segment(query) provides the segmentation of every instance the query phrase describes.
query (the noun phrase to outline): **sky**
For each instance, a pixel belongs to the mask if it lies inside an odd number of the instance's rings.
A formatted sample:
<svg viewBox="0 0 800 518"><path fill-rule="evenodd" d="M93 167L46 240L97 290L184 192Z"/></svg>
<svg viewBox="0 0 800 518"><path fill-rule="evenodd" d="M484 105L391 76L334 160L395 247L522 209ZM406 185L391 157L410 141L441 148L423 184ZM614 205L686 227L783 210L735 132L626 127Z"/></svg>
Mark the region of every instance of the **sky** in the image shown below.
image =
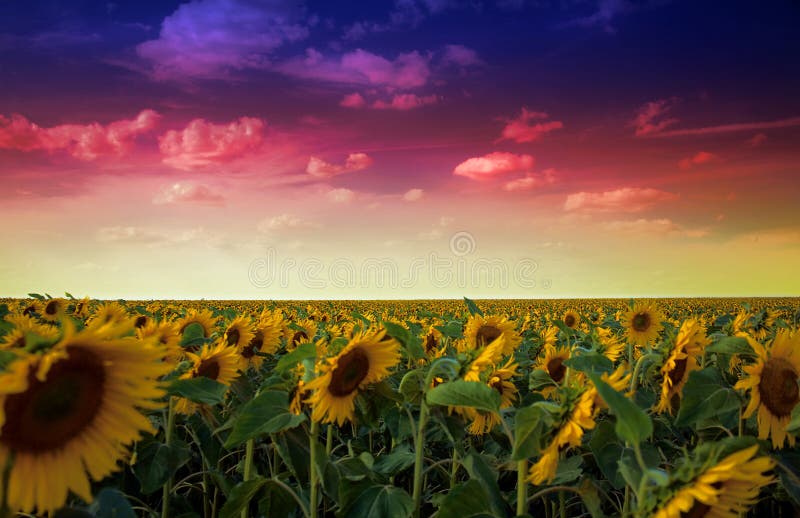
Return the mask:
<svg viewBox="0 0 800 518"><path fill-rule="evenodd" d="M215 0L141 2L47 1L0 3L0 296L23 296L31 292L112 298L290 299L294 298L603 297L800 295L800 39L798 2L706 2L654 0L395 0L370 2Z"/></svg>

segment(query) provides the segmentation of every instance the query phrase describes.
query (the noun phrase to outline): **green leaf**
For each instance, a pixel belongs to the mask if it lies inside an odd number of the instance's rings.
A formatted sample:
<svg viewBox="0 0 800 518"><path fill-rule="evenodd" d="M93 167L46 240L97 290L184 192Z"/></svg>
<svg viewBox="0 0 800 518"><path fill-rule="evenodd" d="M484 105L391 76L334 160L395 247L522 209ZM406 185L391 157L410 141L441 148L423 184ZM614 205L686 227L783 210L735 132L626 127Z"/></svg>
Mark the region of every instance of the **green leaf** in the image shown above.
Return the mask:
<svg viewBox="0 0 800 518"><path fill-rule="evenodd" d="M756 356L756 355L749 343L744 337L725 336L705 348L707 353L719 353L733 355L735 354L749 356Z"/></svg>
<svg viewBox="0 0 800 518"><path fill-rule="evenodd" d="M265 485L264 489L264 493L259 500L258 506L259 512L258 516L271 517L288 517L293 516L298 504L290 493L282 486L272 480L268 480ZM308 506L303 496L304 505Z"/></svg>
<svg viewBox="0 0 800 518"><path fill-rule="evenodd" d="M136 518L136 515L132 509L129 501L121 491L111 488L103 488L95 497L88 510L96 518Z"/></svg>
<svg viewBox="0 0 800 518"><path fill-rule="evenodd" d="M457 485L448 492L438 501L439 509L437 514L437 518L474 518L493 517L494 515L491 510L488 495L479 481L471 479L464 483Z"/></svg>
<svg viewBox="0 0 800 518"><path fill-rule="evenodd" d="M617 418L615 426L615 431L622 440L637 445L650 436L653 431L653 423L648 415L632 401L603 381L598 374L588 373L598 392Z"/></svg>
<svg viewBox="0 0 800 518"><path fill-rule="evenodd" d="M419 404L423 396L424 392L425 373L420 369L416 369L407 372L403 377L399 386L399 391L403 396L405 401L414 405Z"/></svg>
<svg viewBox="0 0 800 518"><path fill-rule="evenodd" d="M459 321L449 321L445 324L440 326L435 326L435 328L441 332L443 336L446 336L454 339L458 339L463 338L463 323Z"/></svg>
<svg viewBox="0 0 800 518"><path fill-rule="evenodd" d="M137 447L137 460L133 466L133 470L141 486L142 493L149 494L161 488L166 481L181 467L191 459L191 451L188 445L181 441L173 440L171 446L152 440L147 442L140 443Z"/></svg>
<svg viewBox="0 0 800 518"><path fill-rule="evenodd" d="M558 462L556 477L551 484L558 485L567 484L579 478L583 472L581 468L583 461L582 455L574 455Z"/></svg>
<svg viewBox="0 0 800 518"><path fill-rule="evenodd" d="M530 406L518 409L515 418L514 435L515 441L512 453L512 459L517 461L536 456L546 444L547 434L554 422L553 414L547 408L555 406L551 403L539 402Z"/></svg>
<svg viewBox="0 0 800 518"><path fill-rule="evenodd" d="M173 381L168 390L170 395L183 397L197 403L212 405L222 402L228 389L227 386L212 379L201 376L196 378L180 379Z"/></svg>
<svg viewBox="0 0 800 518"><path fill-rule="evenodd" d="M45 297L40 294L36 293L29 293L28 296L34 299L39 300L45 300Z"/></svg>
<svg viewBox="0 0 800 518"><path fill-rule="evenodd" d="M267 390L246 403L235 418L233 429L225 443L226 448L234 447L252 438L262 435L275 433L298 426L305 420L305 415L296 415L289 412L288 393L283 391Z"/></svg>
<svg viewBox="0 0 800 518"><path fill-rule="evenodd" d="M243 510L247 509L251 501L265 485L266 481L263 477L258 477L251 480L242 482L234 486L220 512L220 518L238 518Z"/></svg>
<svg viewBox="0 0 800 518"><path fill-rule="evenodd" d="M422 347L421 342L418 337L413 336L406 327L390 321L384 321L383 325L387 331L387 334L399 341L410 357L416 359L420 359L425 358L425 353Z"/></svg>
<svg viewBox="0 0 800 518"><path fill-rule="evenodd" d="M414 464L415 457L414 453L406 446L398 446L395 450L388 454L378 456L373 465L373 470L378 473L388 476L397 474Z"/></svg>
<svg viewBox="0 0 800 518"><path fill-rule="evenodd" d="M441 384L427 392L426 399L428 404L432 405L455 406L459 406L470 407L489 412L499 412L501 397L499 393L484 383L459 380Z"/></svg>
<svg viewBox="0 0 800 518"><path fill-rule="evenodd" d="M464 296L464 300L467 306L468 310L472 316L476 315L483 316L485 315L476 304L475 302L468 298Z"/></svg>
<svg viewBox="0 0 800 518"><path fill-rule="evenodd" d="M183 330L180 345L185 348L190 347L196 347L205 344L205 332L202 325L196 322L190 324Z"/></svg>
<svg viewBox="0 0 800 518"><path fill-rule="evenodd" d="M345 499L346 503L343 510L344 516L354 516L392 518L408 518L413 513L413 501L405 490L389 485L371 485L365 488L360 485L351 487Z"/></svg>
<svg viewBox="0 0 800 518"><path fill-rule="evenodd" d="M797 434L800 430L800 405L796 405L793 410L791 415L791 419L787 427L787 431L791 433Z"/></svg>
<svg viewBox="0 0 800 518"><path fill-rule="evenodd" d="M462 463L467 470L471 479L479 481L488 496L488 500L493 513L497 516L508 516L509 510L500 490L497 481L497 470L490 467L481 454L477 453L473 450L463 459Z"/></svg>
<svg viewBox="0 0 800 518"><path fill-rule="evenodd" d="M277 372L284 372L294 367L301 362L308 359L312 359L316 357L316 344L309 342L300 345L294 350L282 357L278 362L275 368Z"/></svg>
<svg viewBox="0 0 800 518"><path fill-rule="evenodd" d="M565 365L572 369L586 373L592 372L597 373L610 373L614 370L613 362L601 354L595 351L584 351L579 354L575 355L564 361Z"/></svg>
<svg viewBox="0 0 800 518"><path fill-rule="evenodd" d="M710 368L691 372L683 389L683 396L675 422L675 426L690 426L702 420L711 418L738 409L741 403L739 397L734 390L726 386L718 370Z"/></svg>

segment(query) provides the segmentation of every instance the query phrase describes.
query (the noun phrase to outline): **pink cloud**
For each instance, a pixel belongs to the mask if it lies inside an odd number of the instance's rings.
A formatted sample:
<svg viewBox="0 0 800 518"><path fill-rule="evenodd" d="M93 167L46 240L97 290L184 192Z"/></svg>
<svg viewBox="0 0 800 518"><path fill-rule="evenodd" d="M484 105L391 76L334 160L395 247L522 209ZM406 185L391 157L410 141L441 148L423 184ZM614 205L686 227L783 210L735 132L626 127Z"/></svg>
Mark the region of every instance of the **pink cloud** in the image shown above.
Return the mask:
<svg viewBox="0 0 800 518"><path fill-rule="evenodd" d="M483 156L470 158L456 166L453 172L454 175L464 176L474 180L479 180L488 179L500 175L512 173L531 172L534 165L534 157L527 154L523 154L519 155L505 152L494 152Z"/></svg>
<svg viewBox="0 0 800 518"><path fill-rule="evenodd" d="M343 97L339 104L340 106L350 108L354 108L356 109L364 107L366 104L364 97L359 93L352 93Z"/></svg>
<svg viewBox="0 0 800 518"><path fill-rule="evenodd" d="M389 103L379 99L372 104L372 108L379 109L387 109L404 111L413 109L428 105L434 104L438 101L438 97L435 95L423 96L418 96L414 94L395 94Z"/></svg>
<svg viewBox="0 0 800 518"><path fill-rule="evenodd" d="M121 156L128 152L136 136L149 132L155 127L160 117L154 110L143 110L133 120L119 120L104 126L97 122L85 125L66 124L45 128L41 127L19 114L14 114L9 118L0 115L0 149L14 149L26 152L40 150L51 152L62 150L80 160L91 161L103 156Z"/></svg>
<svg viewBox="0 0 800 518"><path fill-rule="evenodd" d="M680 169L687 170L695 166L705 164L719 160L719 156L710 152L700 151L694 155L683 159L679 161L678 165Z"/></svg>
<svg viewBox="0 0 800 518"><path fill-rule="evenodd" d="M800 116L772 121L737 123L697 128L681 129L657 133L653 136L664 137L687 136L696 136L743 131L751 131L769 129L774 129L800 126Z"/></svg>
<svg viewBox="0 0 800 518"><path fill-rule="evenodd" d="M560 121L551 121L532 123L532 121L546 119L549 117L547 113L531 111L523 107L519 116L514 119L504 119L507 123L496 142L504 140L511 140L518 143L524 143L536 141L546 134L557 129L563 128L563 123Z"/></svg>
<svg viewBox="0 0 800 518"><path fill-rule="evenodd" d="M666 218L660 219L640 219L629 221L612 221L603 223L602 227L604 231L616 234L646 237L659 236L674 236L694 238L700 238L708 236L709 231L705 229L688 229Z"/></svg>
<svg viewBox="0 0 800 518"><path fill-rule="evenodd" d="M568 195L567 199L564 205L564 210L569 211L604 212L640 212L656 204L672 201L678 198L676 194L651 188L634 188L628 187L611 191L599 192L579 192Z"/></svg>
<svg viewBox="0 0 800 518"><path fill-rule="evenodd" d="M759 147L767 140L767 136L763 133L758 133L746 141L747 145L754 148Z"/></svg>
<svg viewBox="0 0 800 518"><path fill-rule="evenodd" d="M403 196L403 201L414 202L421 200L424 196L424 191L418 188L414 188L407 191Z"/></svg>
<svg viewBox="0 0 800 518"><path fill-rule="evenodd" d="M214 192L207 185L197 185L189 183L175 183L162 189L160 193L153 199L153 204L195 203L199 204L220 205L224 204L224 196Z"/></svg>
<svg viewBox="0 0 800 518"><path fill-rule="evenodd" d="M171 15L163 20L158 39L144 42L137 46L136 51L139 56L152 64L154 77L161 79L172 79L182 77L196 77L203 78L224 77L232 70L267 67L270 63L270 53L286 43L301 40L308 36L308 29L298 21L304 12L293 2L277 0L261 5L241 0L197 0L180 5Z"/></svg>
<svg viewBox="0 0 800 518"><path fill-rule="evenodd" d="M172 130L160 137L159 143L164 163L180 169L189 169L227 162L240 157L260 147L264 140L265 123L260 118L242 117L226 125L213 124L202 119L194 119L182 130Z"/></svg>
<svg viewBox="0 0 800 518"><path fill-rule="evenodd" d="M399 54L393 61L360 48L337 57L327 58L314 49L306 49L305 57L291 59L277 66L278 70L290 76L347 84L370 85L405 89L420 87L427 83L430 75L429 58L416 51Z"/></svg>
<svg viewBox="0 0 800 518"><path fill-rule="evenodd" d="M483 65L484 63L479 57L476 51L465 46L456 44L451 44L445 46L441 59L442 63L465 67Z"/></svg>
<svg viewBox="0 0 800 518"><path fill-rule="evenodd" d="M504 185L504 190L513 192L531 190L555 183L557 179L557 175L555 170L551 168L544 170L541 174L527 173L524 177L512 180L508 182Z"/></svg>
<svg viewBox="0 0 800 518"><path fill-rule="evenodd" d="M312 176L319 178L329 178L338 175L362 170L370 167L373 163L373 159L364 153L350 153L346 159L344 165L333 164L312 156L310 158L305 171Z"/></svg>
<svg viewBox="0 0 800 518"><path fill-rule="evenodd" d="M644 136L653 135L662 132L665 128L678 122L678 119L667 117L668 112L673 108L677 101L676 97L649 102L639 108L634 119L630 122L635 128L635 136Z"/></svg>
<svg viewBox="0 0 800 518"><path fill-rule="evenodd" d="M351 202L355 199L355 192L349 189L345 188L336 188L328 191L325 195L327 199L333 203L342 204L347 204Z"/></svg>

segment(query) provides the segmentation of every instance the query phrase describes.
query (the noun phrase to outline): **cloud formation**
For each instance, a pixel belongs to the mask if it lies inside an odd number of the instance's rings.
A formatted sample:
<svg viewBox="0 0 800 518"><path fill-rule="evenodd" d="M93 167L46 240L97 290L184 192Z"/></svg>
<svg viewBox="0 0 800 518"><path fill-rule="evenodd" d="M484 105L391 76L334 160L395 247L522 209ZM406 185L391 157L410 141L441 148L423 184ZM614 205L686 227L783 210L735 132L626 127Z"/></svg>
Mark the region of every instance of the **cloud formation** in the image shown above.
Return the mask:
<svg viewBox="0 0 800 518"><path fill-rule="evenodd" d="M637 137L650 136L661 132L666 128L678 122L677 118L668 117L668 114L677 102L677 98L670 98L649 102L639 108L634 118L630 124L635 127L635 134Z"/></svg>
<svg viewBox="0 0 800 518"><path fill-rule="evenodd" d="M170 130L159 139L159 147L164 158L163 162L173 167L185 170L232 161L260 147L264 141L264 133L265 123L258 118L243 117L228 124L215 124L202 119L194 119L182 130Z"/></svg>
<svg viewBox="0 0 800 518"><path fill-rule="evenodd" d="M96 122L84 125L78 124L66 124L43 128L19 114L13 114L10 118L0 115L0 149L13 149L26 152L40 150L48 152L63 151L80 160L91 161L104 156L122 156L128 152L135 138L154 129L160 117L154 110L142 110L134 119L116 121L106 125Z"/></svg>
<svg viewBox="0 0 800 518"><path fill-rule="evenodd" d="M528 173L524 176L507 182L504 185L504 190L512 192L517 191L524 191L531 190L546 186L551 185L557 181L557 174L555 170L551 168L543 170L540 174L532 173Z"/></svg>
<svg viewBox="0 0 800 518"><path fill-rule="evenodd" d="M343 165L333 164L316 157L310 157L305 171L310 175L319 178L328 178L342 174L363 170L369 167L373 164L373 159L364 153L350 153L347 157Z"/></svg>
<svg viewBox="0 0 800 518"><path fill-rule="evenodd" d="M483 156L470 158L461 163L454 169L453 174L459 176L463 176L475 180L480 180L489 179L501 175L512 173L526 173L532 171L534 164L534 157L527 154L517 154L505 152L494 152Z"/></svg>
<svg viewBox="0 0 800 518"><path fill-rule="evenodd" d="M683 159L678 162L679 169L687 170L699 165L706 164L720 160L718 155L705 151L701 151L691 156Z"/></svg>
<svg viewBox="0 0 800 518"><path fill-rule="evenodd" d="M564 211L605 212L639 212L649 208L656 204L673 201L678 198L676 194L651 188L639 188L627 187L615 190L600 192L579 192L568 195L564 205Z"/></svg>
<svg viewBox="0 0 800 518"><path fill-rule="evenodd" d="M421 96L407 93L394 95L390 101L377 100L372 104L372 108L377 109L386 109L404 111L410 110L437 103L439 98L435 95Z"/></svg>
<svg viewBox="0 0 800 518"><path fill-rule="evenodd" d="M418 188L414 188L407 191L403 196L403 200L409 202L415 202L421 200L424 196L424 191Z"/></svg>
<svg viewBox="0 0 800 518"><path fill-rule="evenodd" d="M513 119L505 119L506 125L497 141L510 140L519 143L524 143L533 142L539 139L544 135L552 131L563 128L563 123L560 121L544 121L550 117L547 113L531 111L523 107L519 116Z"/></svg>
<svg viewBox="0 0 800 518"><path fill-rule="evenodd" d="M224 197L221 195L212 191L208 186L200 184L184 183L178 182L162 189L153 199L153 204L170 204L189 203L215 205L220 205L224 204Z"/></svg>

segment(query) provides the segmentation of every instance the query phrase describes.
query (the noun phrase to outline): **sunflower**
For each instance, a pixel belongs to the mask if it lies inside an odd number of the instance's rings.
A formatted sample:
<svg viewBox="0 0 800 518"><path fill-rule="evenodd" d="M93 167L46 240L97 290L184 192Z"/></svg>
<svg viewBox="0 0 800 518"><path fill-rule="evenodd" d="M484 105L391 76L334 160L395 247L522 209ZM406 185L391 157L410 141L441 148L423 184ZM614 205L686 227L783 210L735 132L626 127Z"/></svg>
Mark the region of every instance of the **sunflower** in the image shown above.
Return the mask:
<svg viewBox="0 0 800 518"><path fill-rule="evenodd" d="M145 325L136 328L136 336L141 340L152 340L160 344L166 349L165 361L175 364L182 359L184 355L184 350L179 346L180 338L177 327L174 322L157 322L151 319Z"/></svg>
<svg viewBox="0 0 800 518"><path fill-rule="evenodd" d="M662 376L660 398L653 410L659 413L668 412L670 416L682 398L682 390L691 372L700 368L697 358L702 355L704 347L709 344L705 328L695 320L689 319L682 324L666 359L660 370Z"/></svg>
<svg viewBox="0 0 800 518"><path fill-rule="evenodd" d="M98 306L87 322L87 326L99 330L103 329L108 330L114 330L119 329L119 326L125 324L128 328L133 327L134 320L130 318L127 309L121 304L117 302L107 302Z"/></svg>
<svg viewBox="0 0 800 518"><path fill-rule="evenodd" d="M489 345L498 337L503 336L505 344L504 346L503 355L511 355L521 343L521 337L515 328L515 323L509 320L504 316L488 315L490 316L472 315L467 322L464 334L465 342L461 347L462 351L467 350L476 350Z"/></svg>
<svg viewBox="0 0 800 518"><path fill-rule="evenodd" d="M317 333L317 324L314 320L305 319L298 322L286 326L284 330L284 336L286 340L287 350L294 350L299 344L308 342L314 339Z"/></svg>
<svg viewBox="0 0 800 518"><path fill-rule="evenodd" d="M738 517L747 512L757 501L760 489L774 481L774 476L764 475L774 467L774 461L766 456L753 458L759 448L757 444L729 455L710 467L706 467L696 474L663 502L652 516L656 518L680 518L686 516Z"/></svg>
<svg viewBox="0 0 800 518"><path fill-rule="evenodd" d="M254 337L254 333L252 330L252 323L249 317L243 316L238 316L232 320L230 324L226 328L224 334L224 340L228 346L236 347L240 349L249 344Z"/></svg>
<svg viewBox="0 0 800 518"><path fill-rule="evenodd" d="M587 316L588 321L592 324L596 326L600 325L604 322L606 317L605 313L601 307L597 307L595 311L590 312Z"/></svg>
<svg viewBox="0 0 800 518"><path fill-rule="evenodd" d="M168 373L171 367L161 362L165 350L150 342L145 347L134 338L109 338L110 334L99 334L88 328L77 332L67 323L62 339L46 353L40 355L26 354L14 361L0 377L0 465L5 466L13 454L13 464L9 474L7 499L11 508L27 513L50 514L65 504L69 490L87 502L92 500L90 480L98 481L119 468L117 462L126 456L127 445L140 438L143 432L155 433L149 420L139 409L154 410L164 405L157 401L165 395L157 379Z"/></svg>
<svg viewBox="0 0 800 518"><path fill-rule="evenodd" d="M430 325L426 334L423 340L423 348L427 357L431 360L440 357L444 354L444 347L442 347L442 343L443 335L434 325Z"/></svg>
<svg viewBox="0 0 800 518"><path fill-rule="evenodd" d="M217 345L213 346L206 345L196 354L187 351L187 356L192 363L191 369L181 376L181 379L204 377L214 380L228 387L239 375L240 358L236 348L228 346L224 341L220 341ZM197 408L197 404L185 398L179 398L175 406L175 412L183 414L193 414Z"/></svg>
<svg viewBox="0 0 800 518"><path fill-rule="evenodd" d="M510 408L514 403L517 397L517 388L511 380L517 373L518 364L513 363L513 359L509 359L507 363L501 368L496 369L490 373L487 384L501 395L501 400L500 409ZM501 417L496 413L479 411L471 408L467 408L466 416L472 420L472 422L467 431L473 435L482 435L492 430L500 421Z"/></svg>
<svg viewBox="0 0 800 518"><path fill-rule="evenodd" d="M480 377L481 373L496 365L502 358L505 347L505 336L500 335L491 343L483 348L479 351L472 351L475 358L471 361L467 370L463 377L465 381L480 381Z"/></svg>
<svg viewBox="0 0 800 518"><path fill-rule="evenodd" d="M662 322L663 316L659 309L653 304L642 302L636 302L633 308L623 314L622 319L622 325L626 328L628 336L628 341L637 345L644 346L656 339L663 328Z"/></svg>
<svg viewBox="0 0 800 518"><path fill-rule="evenodd" d="M758 356L755 364L743 367L748 377L737 382L734 388L750 390L750 401L742 417L748 418L758 409L758 437L763 440L771 437L773 447L782 449L784 441L788 441L790 447L794 446L795 438L786 431L793 410L800 402L800 388L797 384L800 380L800 332L791 333L787 330L779 330L768 349L748 336L748 342Z"/></svg>
<svg viewBox="0 0 800 518"><path fill-rule="evenodd" d="M58 298L53 298L42 302L41 307L41 317L46 320L51 321L58 321L61 317L65 315L67 308L67 303L64 299Z"/></svg>
<svg viewBox="0 0 800 518"><path fill-rule="evenodd" d="M24 349L30 344L31 340L37 338L55 342L58 338L59 333L57 328L53 325L40 323L31 317L23 314L6 315L5 320L14 327L0 339L0 349Z"/></svg>
<svg viewBox="0 0 800 518"><path fill-rule="evenodd" d="M570 349L567 347L558 347L548 344L544 348L544 356L539 359L533 369L540 369L545 371L556 384L561 384L566 377L567 367L564 363L570 356ZM549 397L555 390L555 386L547 386L541 390L542 395Z"/></svg>
<svg viewBox="0 0 800 518"><path fill-rule="evenodd" d="M551 482L555 477L561 453L572 447L580 446L585 429L589 430L595 428L595 418L600 409L606 406L593 384L585 385L581 384L583 388L579 390L574 387L567 388L565 392L566 396L562 407L563 411L561 420L549 444L543 449L539 459L530 468L528 480L536 485ZM603 373L601 379L618 391L623 390L628 384L630 376L625 374L623 366L610 374Z"/></svg>
<svg viewBox="0 0 800 518"><path fill-rule="evenodd" d="M734 334L745 333L749 330L752 314L743 310L742 310L737 313L731 324L731 327Z"/></svg>
<svg viewBox="0 0 800 518"><path fill-rule="evenodd" d="M352 421L354 417L354 401L360 389L383 379L389 375L389 369L397 364L400 359L399 343L395 339L384 340L385 330L356 335L336 356L318 364L319 376L305 384L305 389L314 393L306 400L312 407L312 419L319 422L335 422L342 426L346 421Z"/></svg>
<svg viewBox="0 0 800 518"><path fill-rule="evenodd" d="M570 329L575 329L579 326L581 319L580 315L575 311L569 308L565 313L562 319L563 323Z"/></svg>
<svg viewBox="0 0 800 518"><path fill-rule="evenodd" d="M248 366L258 370L263 363L264 358L256 353L263 353L274 354L280 345L280 339L282 332L282 318L266 311L255 325L252 338L245 344L239 348L239 353Z"/></svg>
<svg viewBox="0 0 800 518"><path fill-rule="evenodd" d="M605 356L613 362L617 361L625 349L625 345L619 337L613 334L611 330L601 327L597 327L597 333L598 339L596 349L599 353Z"/></svg>
<svg viewBox="0 0 800 518"><path fill-rule="evenodd" d="M185 316L177 320L176 324L180 333L183 334L187 328L192 324L197 324L201 326L203 330L204 337L209 338L214 331L218 318L213 316L213 314L210 310L205 309L201 310L191 310L187 312Z"/></svg>
<svg viewBox="0 0 800 518"><path fill-rule="evenodd" d="M87 296L82 299L74 301L73 315L81 319L85 319L89 314L89 310L90 300Z"/></svg>

